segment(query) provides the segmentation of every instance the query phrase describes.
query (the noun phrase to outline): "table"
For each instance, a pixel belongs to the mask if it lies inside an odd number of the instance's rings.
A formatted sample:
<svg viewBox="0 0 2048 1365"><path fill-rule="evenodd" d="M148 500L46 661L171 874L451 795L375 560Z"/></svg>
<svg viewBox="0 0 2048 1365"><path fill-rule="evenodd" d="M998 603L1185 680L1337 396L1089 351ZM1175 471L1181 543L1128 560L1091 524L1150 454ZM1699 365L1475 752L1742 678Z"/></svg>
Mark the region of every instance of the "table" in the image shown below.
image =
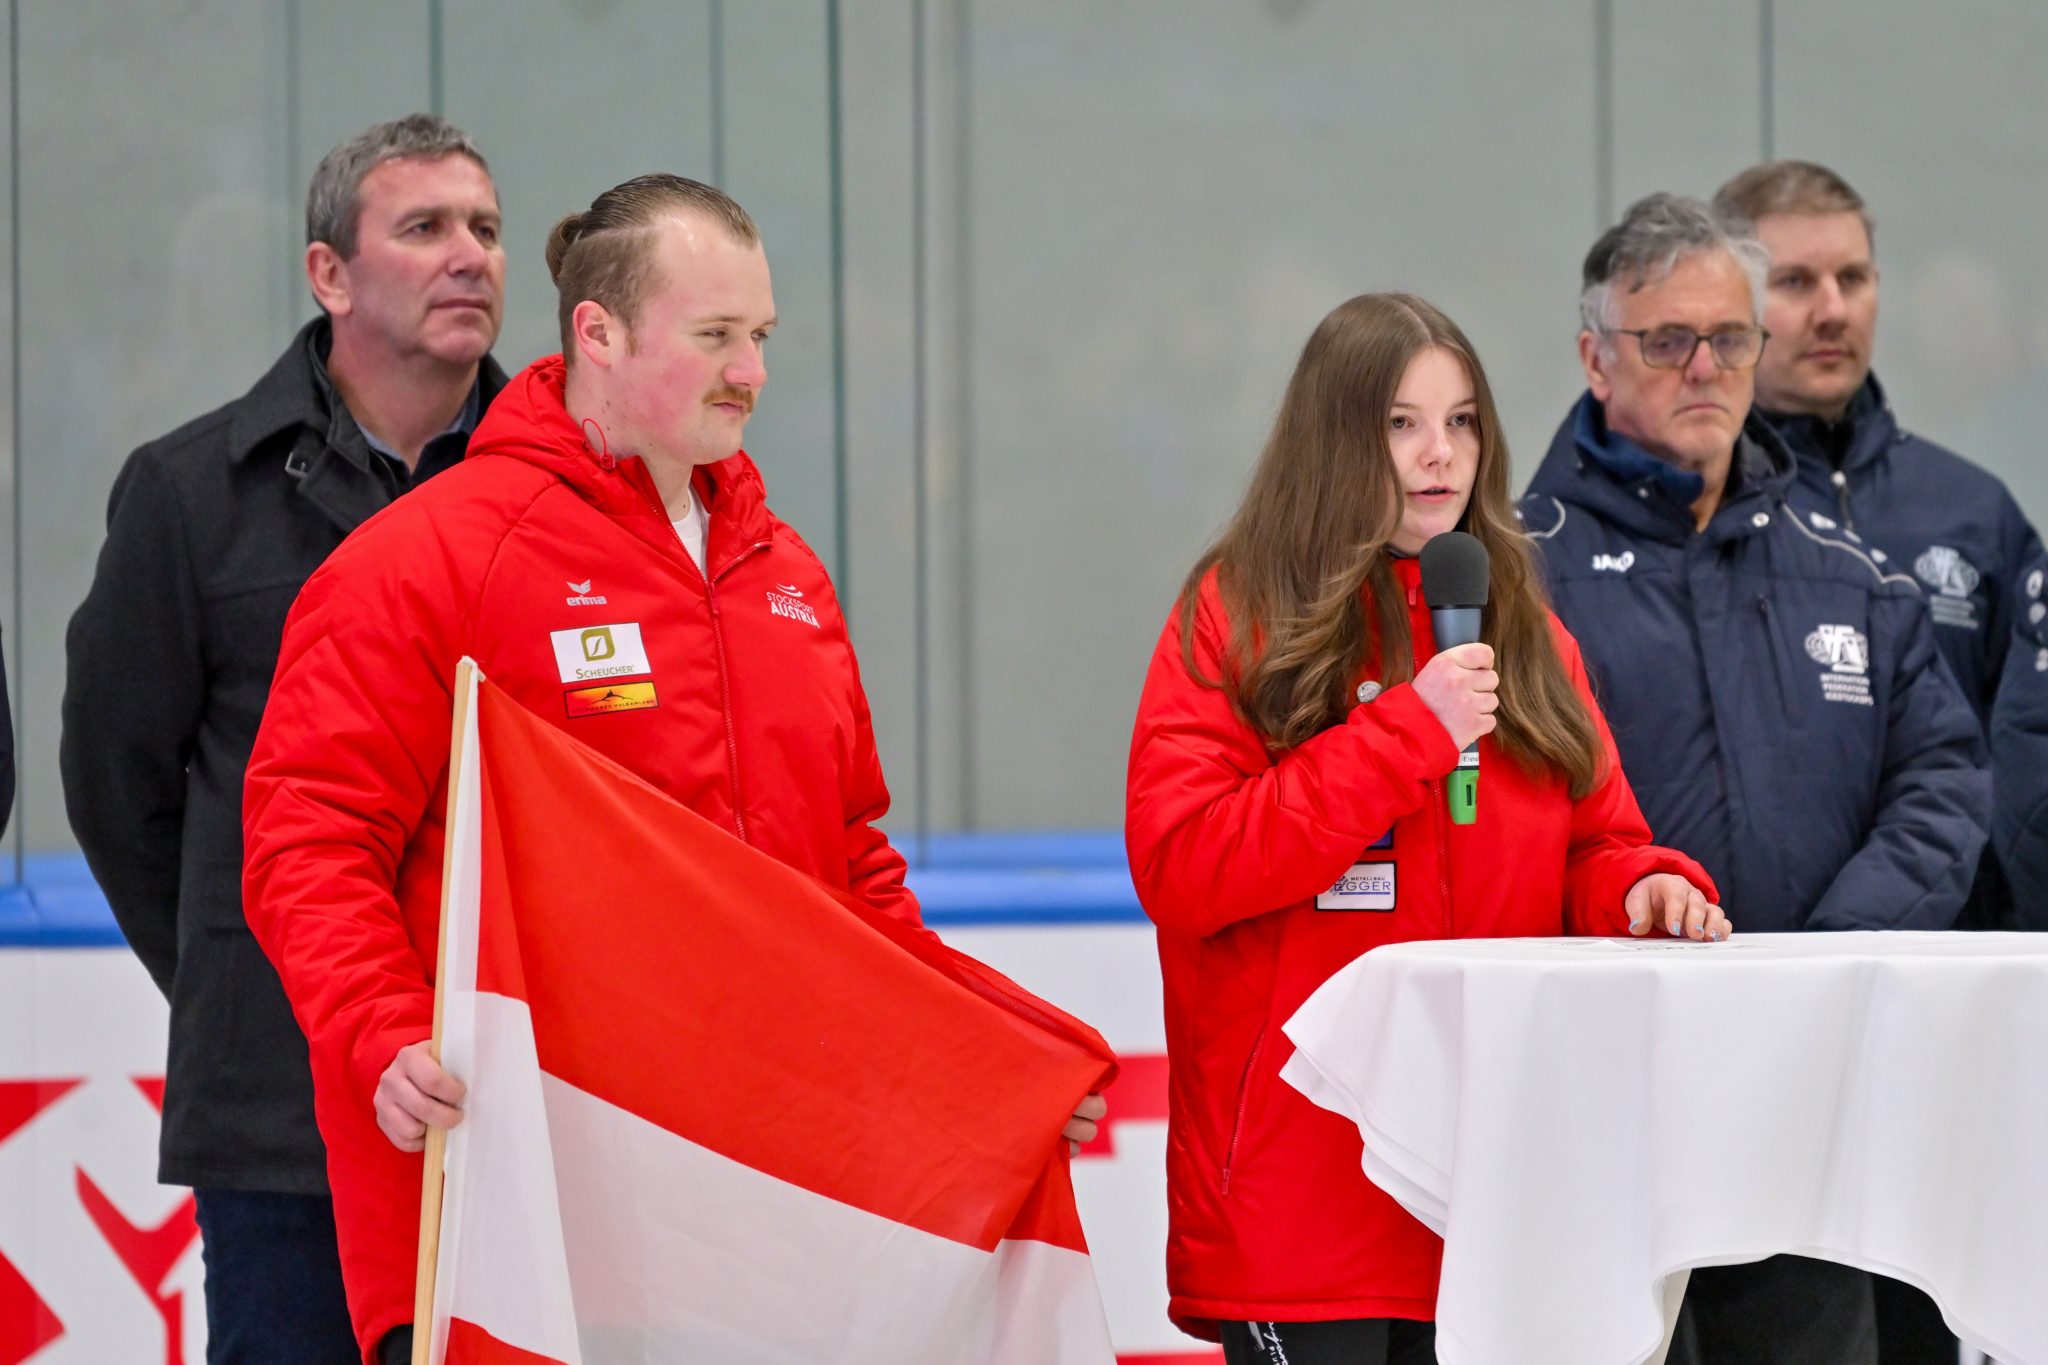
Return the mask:
<svg viewBox="0 0 2048 1365"><path fill-rule="evenodd" d="M1596 939L1468 940L1390 945L1367 954L1328 981L1284 1027L1296 1050L1282 1077L1361 1129L1364 1173L1445 1239L1436 1349L1444 1365L1629 1365L1659 1356L1689 1268L1798 1252L1893 1275L1929 1291L1964 1342L2010 1365L2048 1365L2048 934L1858 933L1738 936L1726 944Z"/></svg>

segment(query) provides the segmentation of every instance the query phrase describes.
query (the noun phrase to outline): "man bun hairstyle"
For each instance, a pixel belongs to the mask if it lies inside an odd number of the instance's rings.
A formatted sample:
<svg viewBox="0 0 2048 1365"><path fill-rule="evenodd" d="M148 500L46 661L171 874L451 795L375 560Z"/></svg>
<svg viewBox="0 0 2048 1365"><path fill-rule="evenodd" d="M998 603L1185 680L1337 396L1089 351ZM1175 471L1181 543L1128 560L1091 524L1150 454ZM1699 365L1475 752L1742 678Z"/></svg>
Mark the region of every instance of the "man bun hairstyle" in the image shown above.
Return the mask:
<svg viewBox="0 0 2048 1365"><path fill-rule="evenodd" d="M319 163L309 184L306 208L306 243L325 243L346 261L357 252L362 182L375 167L394 159L434 160L455 154L468 157L489 176L489 166L473 139L462 129L438 115L417 113L371 126L330 150Z"/></svg>
<svg viewBox="0 0 2048 1365"><path fill-rule="evenodd" d="M1619 321L1617 290L1629 293L1663 282L1683 260L1718 251L1730 254L1749 278L1755 315L1761 319L1764 306L1768 257L1765 248L1752 236L1747 221L1729 219L1699 199L1659 191L1633 203L1620 222L1600 236L1583 262L1580 308L1582 327L1600 338L1602 353L1612 355L1609 334Z"/></svg>
<svg viewBox="0 0 2048 1365"><path fill-rule="evenodd" d="M558 290L558 318L564 355L573 363L573 315L579 303L596 301L630 328L650 287L655 283L657 229L665 220L692 214L712 220L741 245L756 245L760 239L755 222L735 200L715 187L677 175L658 173L636 177L599 194L587 210L566 215L550 230L545 249L547 265Z"/></svg>
<svg viewBox="0 0 2048 1365"><path fill-rule="evenodd" d="M1836 172L1815 162L1798 160L1777 160L1753 166L1733 177L1716 192L1713 208L1725 218L1752 223L1773 215L1819 215L1853 211L1859 217L1874 251L1874 221L1863 198Z"/></svg>

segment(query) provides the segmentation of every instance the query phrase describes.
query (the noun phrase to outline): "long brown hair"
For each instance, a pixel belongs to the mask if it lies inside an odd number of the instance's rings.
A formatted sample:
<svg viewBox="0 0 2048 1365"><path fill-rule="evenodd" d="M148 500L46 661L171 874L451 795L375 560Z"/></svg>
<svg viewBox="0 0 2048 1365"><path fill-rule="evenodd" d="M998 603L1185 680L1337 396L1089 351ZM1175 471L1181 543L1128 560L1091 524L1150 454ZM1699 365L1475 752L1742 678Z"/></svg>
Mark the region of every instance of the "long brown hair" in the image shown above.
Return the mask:
<svg viewBox="0 0 2048 1365"><path fill-rule="evenodd" d="M1402 502L1386 431L1393 400L1410 361L1429 348L1443 348L1461 360L1474 388L1480 446L1475 482L1462 525L1491 555L1491 590L1480 638L1494 648L1501 680L1496 741L1518 764L1563 775L1576 799L1601 780L1602 752L1591 714L1568 677L1555 647L1533 548L1514 515L1508 491L1509 457L1485 371L1461 329L1434 306L1409 294L1371 294L1350 299L1322 320L1305 346L1243 500L1217 541L1196 561L1183 588L1180 607L1181 654L1192 677L1228 692L1235 710L1275 749L1290 748L1345 718L1357 675L1370 661L1387 686L1413 678L1414 662L1405 600L1390 566L1388 546L1398 527ZM1194 661L1194 622L1201 583L1213 567L1233 629L1224 677L1210 680Z"/></svg>

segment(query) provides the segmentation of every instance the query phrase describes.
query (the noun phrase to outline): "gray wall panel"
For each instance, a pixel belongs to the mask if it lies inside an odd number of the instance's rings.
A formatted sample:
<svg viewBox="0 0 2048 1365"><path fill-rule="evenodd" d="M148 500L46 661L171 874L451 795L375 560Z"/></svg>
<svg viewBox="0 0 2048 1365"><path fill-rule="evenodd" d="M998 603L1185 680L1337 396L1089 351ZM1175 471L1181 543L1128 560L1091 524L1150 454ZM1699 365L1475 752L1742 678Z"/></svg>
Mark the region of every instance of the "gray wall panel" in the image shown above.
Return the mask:
<svg viewBox="0 0 2048 1365"><path fill-rule="evenodd" d="M1777 6L1778 153L1819 160L1843 174L1867 200L1877 220L1881 307L1875 361L1902 421L2003 476L2037 526L2048 520L2048 236L2048 88L2040 79L2040 55L2048 50L2048 8L1968 0L1931 12L1905 0L1872 0L1850 23L1834 8Z"/></svg>
<svg viewBox="0 0 2048 1365"><path fill-rule="evenodd" d="M24 524L18 562L33 567L24 586L20 821L30 850L71 844L55 773L65 622L84 595L103 534L105 498L114 473L131 448L244 391L276 356L289 202L282 183L286 155L283 26L278 8L255 0L205 0L164 11L99 0L22 8L20 22L21 307L29 324L21 356ZM110 688L146 685L142 679L107 679Z"/></svg>
<svg viewBox="0 0 2048 1365"><path fill-rule="evenodd" d="M587 206L597 193L634 175L661 169L708 180L712 173L712 93L708 0L587 0L444 0L444 113L477 137L491 161L506 217L507 303L498 355L510 370L560 348L554 289L544 263L545 236L559 217Z"/></svg>
<svg viewBox="0 0 2048 1365"><path fill-rule="evenodd" d="M759 463L774 507L831 566L838 562L835 498L828 91L825 4L814 1L770 6L726 4L723 19L723 186L748 209L762 231L771 266L779 321L768 351L770 383L747 429L746 445Z"/></svg>
<svg viewBox="0 0 2048 1365"><path fill-rule="evenodd" d="M1235 503L1302 340L1327 308L1361 289L1412 288L1460 319L1490 366L1522 477L1581 385L1572 345L1579 259L1611 211L1652 188L1706 193L1766 147L1835 164L1873 201L1885 279L1878 362L1903 419L1999 472L2036 518L2048 518L2048 238L2036 230L2048 177L2048 106L2033 61L2048 45L2048 11L1991 0L1960 0L1937 20L1905 0L1702 8L1668 0L1348 6L1307 0L1049 0L1031 7L937 0L839 6L842 95L830 105L827 0L756 7L731 0L367 0L344 11L300 1L192 0L164 12L83 0L21 9L20 241L0 243L22 274L21 451L0 450L0 621L15 655L27 847L68 846L54 772L64 624L90 579L109 481L129 448L244 390L310 309L300 267L304 183L321 152L362 125L440 100L491 156L508 214L508 326L498 352L513 367L558 345L541 244L554 219L625 176L656 168L722 180L762 221L785 323L770 353L774 381L749 434L777 506L841 572L897 805L894 829L1109 824L1120 818L1123 754L1144 663L1182 571ZM834 365L846 374L845 483L835 465ZM844 248L845 333L832 334L834 229ZM845 193L835 224L830 183L835 130ZM23 531L16 544L5 502L19 477Z"/></svg>
<svg viewBox="0 0 2048 1365"><path fill-rule="evenodd" d="M1434 299L1468 328L1493 374L1525 470L1579 385L1571 345L1576 269L1593 215L1591 18L1585 3L1407 8L1215 4L987 6L975 10L973 497L976 815L987 826L1117 823L1121 816L1123 759L1145 661L1185 568L1233 507L1302 342L1323 313L1353 292L1402 287Z"/></svg>
<svg viewBox="0 0 2048 1365"><path fill-rule="evenodd" d="M1616 213L1644 194L1661 190L1708 196L1728 175L1758 159L1762 145L1761 11L1756 0L1716 5L1691 4L1681 0L1614 0L1614 130Z"/></svg>
<svg viewBox="0 0 2048 1365"><path fill-rule="evenodd" d="M6 382L0 382L0 545L6 553L0 553L0 651L18 750L23 727L22 698L17 684L26 652L17 626L16 595L18 562L16 485L19 468L14 434L16 370L14 276L18 267L12 226L16 128L11 113L16 74L11 65L6 72L7 98L0 98L0 149L4 149L4 161L0 161L0 365ZM4 844L0 844L0 885L13 884L17 875L17 855L22 846L18 799L15 807L0 815L7 829ZM12 63L13 6L0 6L0 51Z"/></svg>
<svg viewBox="0 0 2048 1365"><path fill-rule="evenodd" d="M843 226L847 282L845 357L848 417L848 541L841 587L874 718L877 741L894 802L889 828L898 837L916 827L920 810L918 725L915 702L920 629L914 609L918 560L912 515L916 466L914 271L912 224L912 17L908 5L846 7L840 47L844 85L839 112L845 198Z"/></svg>

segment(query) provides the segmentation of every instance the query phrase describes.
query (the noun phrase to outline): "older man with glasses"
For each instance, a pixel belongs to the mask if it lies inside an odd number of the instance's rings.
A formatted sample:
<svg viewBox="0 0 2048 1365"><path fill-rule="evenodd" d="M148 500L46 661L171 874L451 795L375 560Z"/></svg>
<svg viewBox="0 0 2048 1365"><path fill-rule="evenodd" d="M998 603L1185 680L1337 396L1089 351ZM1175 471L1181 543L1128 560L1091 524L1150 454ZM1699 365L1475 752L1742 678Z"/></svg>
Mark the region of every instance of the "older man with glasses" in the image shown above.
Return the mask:
<svg viewBox="0 0 2048 1365"><path fill-rule="evenodd" d="M1561 426L1520 510L1540 549L1559 616L1580 641L1629 777L1658 842L1684 850L1706 865L1745 932L1948 928L1962 907L1987 832L1991 788L1978 721L1937 654L1927 607L1913 581L1878 562L1858 543L1799 518L1787 504L1795 460L1781 439L1751 412L1757 364L1770 340L1762 325L1766 256L1761 245L1698 201L1659 193L1636 203L1585 260L1578 350L1589 387ZM1757 1263L1695 1270L1671 1359L1701 1365L1876 1365L1871 1277L1843 1266L1781 1254ZM1729 1178L1723 1158L1705 1164L1701 1178Z"/></svg>

